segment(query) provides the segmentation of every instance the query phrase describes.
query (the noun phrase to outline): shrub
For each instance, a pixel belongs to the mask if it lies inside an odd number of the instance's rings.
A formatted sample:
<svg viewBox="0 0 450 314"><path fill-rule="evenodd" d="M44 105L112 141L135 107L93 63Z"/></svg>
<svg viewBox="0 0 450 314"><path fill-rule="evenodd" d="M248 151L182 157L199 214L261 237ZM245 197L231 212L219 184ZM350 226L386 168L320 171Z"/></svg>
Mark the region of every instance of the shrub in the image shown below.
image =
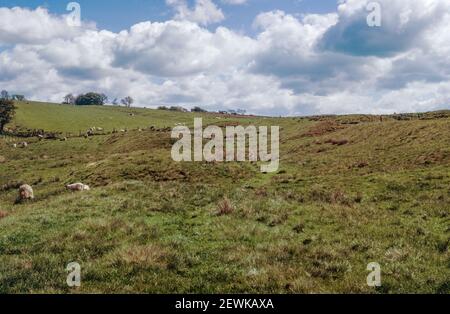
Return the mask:
<svg viewBox="0 0 450 314"><path fill-rule="evenodd" d="M217 209L217 213L219 216L231 214L234 210L234 209L231 203L228 198L224 198L218 205Z"/></svg>
<svg viewBox="0 0 450 314"><path fill-rule="evenodd" d="M8 212L1 210L0 211L0 219L4 218L8 216Z"/></svg>

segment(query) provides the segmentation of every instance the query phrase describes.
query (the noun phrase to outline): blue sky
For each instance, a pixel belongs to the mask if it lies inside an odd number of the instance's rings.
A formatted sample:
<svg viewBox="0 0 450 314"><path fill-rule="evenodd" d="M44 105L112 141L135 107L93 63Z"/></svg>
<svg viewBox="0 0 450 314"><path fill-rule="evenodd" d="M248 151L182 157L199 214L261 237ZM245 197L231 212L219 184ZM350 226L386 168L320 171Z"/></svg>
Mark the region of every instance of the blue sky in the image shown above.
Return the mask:
<svg viewBox="0 0 450 314"><path fill-rule="evenodd" d="M116 32L128 28L134 24L144 21L165 21L171 18L173 14L173 10L165 4L165 0L77 0L82 9L82 19L96 22L99 28L111 30ZM222 9L227 19L219 24L238 31L243 31L250 34L253 33L251 26L255 16L262 12L266 12L274 10L282 10L291 14L321 13L336 12L337 0L249 0L248 3L241 5L230 5L216 0L216 4ZM61 14L67 13L66 6L71 1L57 0L0 0L1 6L8 7L20 6L21 7L35 8L40 6L48 9L50 13ZM193 6L195 1L189 0L189 4ZM208 26L213 29L217 24Z"/></svg>

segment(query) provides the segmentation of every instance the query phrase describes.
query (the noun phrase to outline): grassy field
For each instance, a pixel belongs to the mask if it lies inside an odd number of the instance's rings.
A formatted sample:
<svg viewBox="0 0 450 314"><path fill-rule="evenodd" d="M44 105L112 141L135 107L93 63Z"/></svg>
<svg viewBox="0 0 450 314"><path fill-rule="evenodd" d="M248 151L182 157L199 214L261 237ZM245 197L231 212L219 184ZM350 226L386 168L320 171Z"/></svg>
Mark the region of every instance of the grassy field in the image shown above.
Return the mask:
<svg viewBox="0 0 450 314"><path fill-rule="evenodd" d="M170 156L172 142L170 132L136 128L173 127L177 122L192 125L194 114L142 109L130 109L115 107L81 107L36 103L19 103L15 120L8 127L77 133L95 125L107 130L127 128L130 132L101 135L87 138L73 137L67 141L26 139L30 145L26 148L13 148L11 144L20 140L8 136L0 139L0 293L132 293L242 293L246 292L263 293L450 293L450 255L448 249L450 233L450 113L437 118L398 121L390 117L353 116L318 118L294 118L232 117L203 114L205 124L232 124L279 125L281 129L280 169L277 173L263 174L256 163L175 163ZM65 266L74 260L82 266L82 287L75 289L67 287ZM382 270L382 286L374 289L366 285L367 265L378 261ZM32 184L36 197L35 201L14 205L19 183ZM64 185L76 182L90 184L92 191L73 194L65 190ZM227 198L233 210L225 215L217 215L218 207ZM345 145L331 145L329 140L347 140Z"/></svg>
<svg viewBox="0 0 450 314"><path fill-rule="evenodd" d="M119 107L92 106L84 107L31 102L22 102L17 104L18 110L14 123L10 127L19 126L34 129L43 129L47 131L62 132L70 132L74 133L83 132L92 127L101 127L108 131L112 131L115 127L117 129L145 127L152 125L159 127L171 126L177 122L185 122L189 120L189 114L176 113L165 111L140 109Z"/></svg>

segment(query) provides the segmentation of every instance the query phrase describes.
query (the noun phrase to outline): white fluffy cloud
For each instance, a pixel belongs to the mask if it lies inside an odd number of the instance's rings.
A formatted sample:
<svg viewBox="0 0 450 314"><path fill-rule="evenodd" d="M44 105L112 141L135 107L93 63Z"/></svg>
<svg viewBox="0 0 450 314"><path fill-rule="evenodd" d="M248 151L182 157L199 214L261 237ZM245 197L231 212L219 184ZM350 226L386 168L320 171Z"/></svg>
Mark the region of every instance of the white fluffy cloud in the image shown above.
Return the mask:
<svg viewBox="0 0 450 314"><path fill-rule="evenodd" d="M136 71L148 74L164 77L178 77L202 73L217 74L236 69L242 63L249 60L254 53L256 46L252 39L238 35L226 28L220 27L213 33L196 24L184 21L169 21L164 23L153 23L147 22L138 24L132 27L130 31L123 31L117 36L114 51L114 65L126 68L132 68Z"/></svg>
<svg viewBox="0 0 450 314"><path fill-rule="evenodd" d="M33 11L28 10L17 7L11 9L2 7L0 7L0 42L15 43L24 43L35 44L44 43L55 38L71 38L79 32L78 28L71 27L66 23L64 17L50 16L46 10L42 8L38 8Z"/></svg>
<svg viewBox="0 0 450 314"><path fill-rule="evenodd" d="M174 18L178 20L185 20L201 24L202 25L208 25L208 24L221 22L225 17L222 11L210 0L196 0L194 8L189 8L186 0L166 0L166 3L174 8L177 12Z"/></svg>
<svg viewBox="0 0 450 314"><path fill-rule="evenodd" d="M257 35L252 37L241 34L222 26L212 30L203 26L223 19L223 14L213 2L198 0L194 8L189 8L184 0L166 0L176 11L175 19L157 23L147 22L140 23L118 33L96 29L92 24L84 24L80 27L69 27L63 16L50 15L45 9L0 8L0 87L33 99L60 101L65 94L92 91L104 92L112 98L132 95L139 106L154 107L161 105L201 106L210 109L232 109L243 108L252 113L280 115L327 113L383 113L409 111L423 111L449 107L450 99L450 33L447 29L450 24L449 3L445 0L426 0L419 2L400 0L379 0L383 8L383 27L370 29L365 23L367 14L364 0L342 0L335 14L311 14L298 17L280 11L266 12L255 17L254 26Z"/></svg>

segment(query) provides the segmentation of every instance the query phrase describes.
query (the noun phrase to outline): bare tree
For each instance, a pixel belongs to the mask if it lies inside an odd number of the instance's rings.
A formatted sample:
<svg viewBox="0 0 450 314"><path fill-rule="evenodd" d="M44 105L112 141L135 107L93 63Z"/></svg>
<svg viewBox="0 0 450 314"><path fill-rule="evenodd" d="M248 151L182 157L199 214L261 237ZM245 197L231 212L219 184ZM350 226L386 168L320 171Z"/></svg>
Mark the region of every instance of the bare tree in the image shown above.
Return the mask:
<svg viewBox="0 0 450 314"><path fill-rule="evenodd" d="M4 90L3 89L0 93L0 98L3 99L7 100L9 99L9 95L8 91Z"/></svg>
<svg viewBox="0 0 450 314"><path fill-rule="evenodd" d="M11 98L13 100L19 101L23 101L25 100L25 96L24 95L14 94L16 95L12 95Z"/></svg>
<svg viewBox="0 0 450 314"><path fill-rule="evenodd" d="M134 102L133 98L129 96L126 97L121 100L121 102L122 104L127 107L130 108L131 106Z"/></svg>
<svg viewBox="0 0 450 314"><path fill-rule="evenodd" d="M107 94L101 93L100 95L102 99L102 101L104 104L108 102L108 96L105 95Z"/></svg>
<svg viewBox="0 0 450 314"><path fill-rule="evenodd" d="M75 98L76 100L75 96L72 95L74 94L66 94L68 95L64 96L64 100L63 104L68 104L72 105L75 104Z"/></svg>

